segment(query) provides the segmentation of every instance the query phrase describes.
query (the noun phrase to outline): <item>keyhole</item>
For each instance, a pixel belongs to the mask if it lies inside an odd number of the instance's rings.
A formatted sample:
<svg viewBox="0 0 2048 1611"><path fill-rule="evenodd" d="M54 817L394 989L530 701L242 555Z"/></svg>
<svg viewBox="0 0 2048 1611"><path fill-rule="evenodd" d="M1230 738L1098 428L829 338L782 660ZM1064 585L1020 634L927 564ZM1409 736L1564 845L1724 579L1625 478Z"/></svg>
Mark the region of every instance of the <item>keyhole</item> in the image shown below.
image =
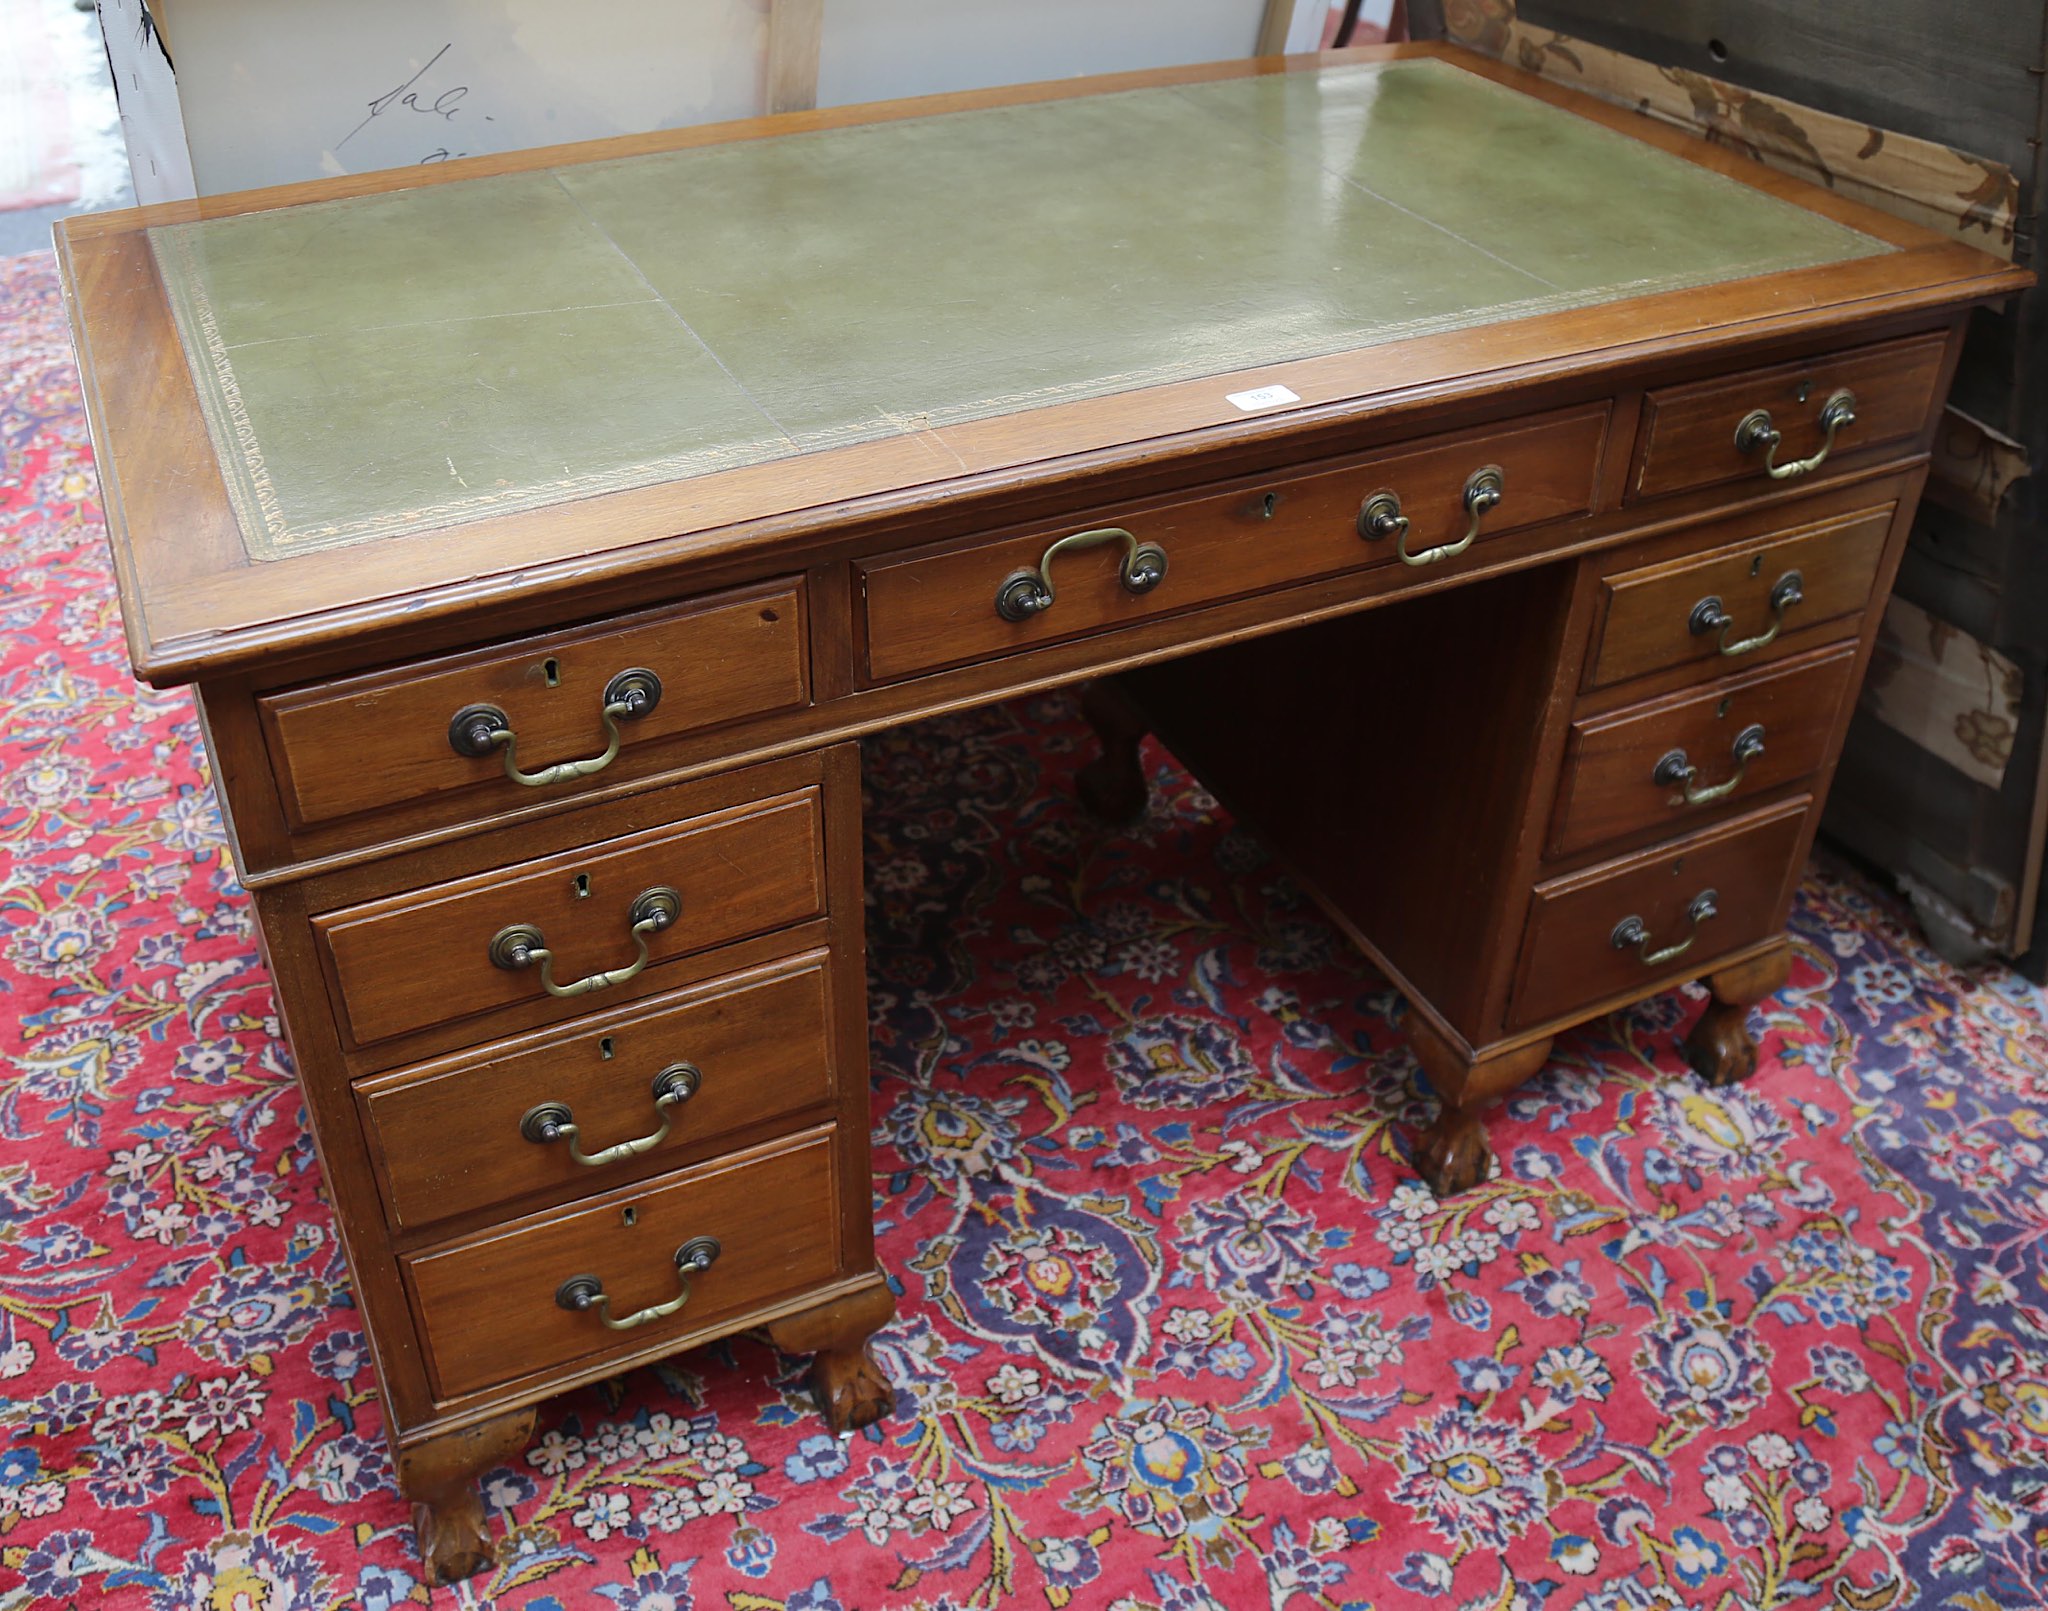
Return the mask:
<svg viewBox="0 0 2048 1611"><path fill-rule="evenodd" d="M573 885L575 895L577 899L587 898L590 893L590 878L588 874L580 873L574 876Z"/></svg>
<svg viewBox="0 0 2048 1611"><path fill-rule="evenodd" d="M614 1040L611 1036L602 1037L599 1043L599 1048L601 1060L611 1060L614 1055Z"/></svg>
<svg viewBox="0 0 2048 1611"><path fill-rule="evenodd" d="M1760 574L1764 556L1760 553L1753 557L1749 575L1754 578Z"/></svg>
<svg viewBox="0 0 2048 1611"><path fill-rule="evenodd" d="M765 608L760 611L760 619L767 623L779 623L779 615L774 609Z"/></svg>
<svg viewBox="0 0 2048 1611"><path fill-rule="evenodd" d="M560 669L559 662L556 658L550 657L543 661L543 670L545 683L549 688L558 687L560 682Z"/></svg>
<svg viewBox="0 0 2048 1611"><path fill-rule="evenodd" d="M637 1212L636 1208L632 1206L625 1206L622 1211L622 1224L627 1227L631 1227L636 1224Z"/></svg>
<svg viewBox="0 0 2048 1611"><path fill-rule="evenodd" d="M1276 494L1269 492L1264 495L1262 502L1263 518L1270 519L1275 515L1278 499Z"/></svg>
<svg viewBox="0 0 2048 1611"><path fill-rule="evenodd" d="M1730 708L1730 699L1724 697L1719 703L1716 710L1717 719L1725 719Z"/></svg>
<svg viewBox="0 0 2048 1611"><path fill-rule="evenodd" d="M1795 400L1797 404L1804 405L1807 401L1813 384L1809 378L1801 381L1796 389Z"/></svg>

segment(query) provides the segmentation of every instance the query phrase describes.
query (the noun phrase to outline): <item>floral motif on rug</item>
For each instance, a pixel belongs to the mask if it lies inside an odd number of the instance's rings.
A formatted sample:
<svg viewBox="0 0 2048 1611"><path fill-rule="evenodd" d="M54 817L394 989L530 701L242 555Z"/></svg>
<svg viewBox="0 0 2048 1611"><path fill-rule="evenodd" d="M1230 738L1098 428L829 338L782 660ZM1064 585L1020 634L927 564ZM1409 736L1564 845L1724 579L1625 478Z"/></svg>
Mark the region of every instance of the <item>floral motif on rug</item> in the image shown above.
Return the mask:
<svg viewBox="0 0 2048 1611"><path fill-rule="evenodd" d="M746 1337L548 1404L532 1447L485 1482L500 1559L434 1605L653 1611L879 1611L1035 1604L1168 1611L1271 1606L1625 1611L1668 1606L2015 1607L2048 1604L2048 1012L2015 975L1943 965L1888 897L1824 862L1799 891L1792 985L1762 1011L1763 1067L1750 1085L1716 1093L1688 1074L1675 1044L1702 998L1673 992L1560 1041L1548 1070L1494 1117L1498 1178L1446 1204L1417 1185L1406 1150L1434 1105L1399 1035L1400 1002L1171 757L1151 749L1152 808L1133 831L1093 825L1072 792L1090 744L1067 698L1021 700L886 735L867 746L875 1197L879 1248L901 1301L877 1348L898 1395L893 1419L846 1441L826 1436L801 1393L804 1364ZM426 1603L350 1290L186 696L138 689L127 674L72 360L47 257L0 261L0 867L0 1484L0 1606L291 1611Z"/></svg>

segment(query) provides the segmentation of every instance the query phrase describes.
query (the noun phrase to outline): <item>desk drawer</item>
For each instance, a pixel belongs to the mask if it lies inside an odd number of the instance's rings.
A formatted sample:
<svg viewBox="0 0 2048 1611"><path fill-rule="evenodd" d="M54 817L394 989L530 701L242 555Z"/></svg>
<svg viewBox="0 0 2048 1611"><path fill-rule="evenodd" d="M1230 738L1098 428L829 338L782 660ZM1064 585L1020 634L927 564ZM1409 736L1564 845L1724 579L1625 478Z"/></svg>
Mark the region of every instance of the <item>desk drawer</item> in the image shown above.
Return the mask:
<svg viewBox="0 0 2048 1611"><path fill-rule="evenodd" d="M1768 483L1767 451L1778 466L1809 459L1827 446L1830 457L1916 438L1940 402L1938 391L1944 365L1946 336L1930 335L1833 353L1792 364L1652 391L1646 399L1633 480L1633 497L1648 497L1738 479ZM1781 439L1772 451L1766 443L1738 444L1738 431L1755 410L1764 410ZM1841 424L1828 446L1824 413L1830 400L1844 390L1852 395L1853 422Z"/></svg>
<svg viewBox="0 0 2048 1611"><path fill-rule="evenodd" d="M437 1397L445 1399L614 1351L646 1349L715 1326L730 1330L737 1319L839 1274L837 1147L830 1127L607 1197L588 1207L535 1217L403 1260ZM620 1321L689 1293L679 1311L620 1332L608 1329L594 1300L581 1309L564 1306L578 1277L601 1289L610 1318ZM678 1270L677 1253L702 1237L718 1249L708 1268L686 1277Z"/></svg>
<svg viewBox="0 0 2048 1611"><path fill-rule="evenodd" d="M587 988L554 1003L564 1018L659 988L662 963L815 916L824 908L822 823L818 790L807 790L316 917L312 922L340 1019L357 1046L518 1003L546 999L544 974L564 989L610 972L613 982ZM523 966L519 960L516 930L527 930Z"/></svg>
<svg viewBox="0 0 2048 1611"><path fill-rule="evenodd" d="M1886 504L1722 549L1606 577L1586 686L1600 687L1691 662L1710 674L1732 669L1776 640L1779 632L1793 633L1861 611L1873 592L1896 507Z"/></svg>
<svg viewBox="0 0 2048 1611"><path fill-rule="evenodd" d="M1664 846L1538 885L1524 933L1508 1021L1510 1030L1533 1025L1639 989L1645 992L1708 970L1715 958L1766 938L1782 921L1812 800L1804 796Z"/></svg>
<svg viewBox="0 0 2048 1611"><path fill-rule="evenodd" d="M802 584L786 580L647 612L583 630L546 634L505 645L262 697L257 701L276 780L291 825L300 827L460 789L475 789L490 805L528 804L538 795L576 791L581 776L529 787L506 775L507 747L520 771L535 776L560 763L595 760L607 752L606 691L654 696L644 712L615 718L621 750L755 715L802 705L810 698ZM511 730L512 743L473 744L456 730L455 717L466 710ZM652 683L614 684L622 673L651 672Z"/></svg>
<svg viewBox="0 0 2048 1611"><path fill-rule="evenodd" d="M1689 828L1695 818L1805 777L1821 767L1837 726L1855 662L1855 644L1849 643L1806 657L1712 684L1703 689L1573 721L1547 854L1557 857L1658 827Z"/></svg>
<svg viewBox="0 0 2048 1611"><path fill-rule="evenodd" d="M662 1002L580 1022L573 1032L549 1031L487 1050L366 1081L355 1091L391 1223L403 1231L518 1199L573 1187L595 1192L664 1169L728 1135L817 1108L833 1096L836 1072L828 1027L828 972L824 955L814 954L739 977L722 979ZM655 1134L663 1139L641 1151L601 1163L579 1163L571 1147L589 1156ZM576 1126L574 1138L549 1133L549 1121Z"/></svg>
<svg viewBox="0 0 2048 1611"><path fill-rule="evenodd" d="M1236 596L1284 587L1316 577L1397 561L1398 542L1414 555L1459 541L1471 527L1464 496L1473 477L1489 466L1501 471L1500 501L1479 515L1477 539L1585 513L1593 504L1608 412L1603 403L1524 422L1439 437L1322 469L1194 499L1099 510L970 548L887 555L861 564L867 676L877 683L1097 632ZM1013 578L1051 568L1053 602L1014 621L998 611L998 596ZM1381 491L1394 494L1406 534L1362 538L1361 508ZM1123 585L1127 552L1138 544L1164 555L1164 578L1137 592ZM1049 559L1052 546L1086 532L1097 541Z"/></svg>

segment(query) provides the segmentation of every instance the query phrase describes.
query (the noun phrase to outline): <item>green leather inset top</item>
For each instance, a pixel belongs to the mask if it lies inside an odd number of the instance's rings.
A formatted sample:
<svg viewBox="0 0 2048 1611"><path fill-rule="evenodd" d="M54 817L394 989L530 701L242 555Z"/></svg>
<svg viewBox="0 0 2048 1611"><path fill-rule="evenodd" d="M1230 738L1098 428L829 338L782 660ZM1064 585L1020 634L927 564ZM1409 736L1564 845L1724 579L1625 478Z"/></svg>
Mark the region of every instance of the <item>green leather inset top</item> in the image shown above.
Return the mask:
<svg viewBox="0 0 2048 1611"><path fill-rule="evenodd" d="M157 228L150 233L250 553L261 558L438 526L934 426L1546 311L1873 255L1885 244L1576 116L1436 61L1409 61L1140 90L759 139Z"/></svg>

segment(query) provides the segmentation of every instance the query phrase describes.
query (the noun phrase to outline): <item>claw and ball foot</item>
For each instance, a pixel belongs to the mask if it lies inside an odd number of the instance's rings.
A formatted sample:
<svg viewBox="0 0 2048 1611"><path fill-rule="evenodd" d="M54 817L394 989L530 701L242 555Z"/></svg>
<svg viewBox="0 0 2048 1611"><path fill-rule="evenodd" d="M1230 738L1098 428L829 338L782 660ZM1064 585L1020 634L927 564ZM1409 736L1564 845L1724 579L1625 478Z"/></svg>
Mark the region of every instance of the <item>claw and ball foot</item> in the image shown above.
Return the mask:
<svg viewBox="0 0 2048 1611"><path fill-rule="evenodd" d="M894 1392L874 1361L868 1339L892 1318L896 1302L887 1285L878 1276L873 1286L770 1324L766 1330L775 1347L789 1353L814 1353L809 1387L821 1413L833 1434L842 1434L882 1419L893 1408Z"/></svg>
<svg viewBox="0 0 2048 1611"><path fill-rule="evenodd" d="M1439 1199L1449 1197L1473 1188L1489 1176L1494 1156L1478 1112L1445 1103L1436 1122L1418 1138L1413 1159L1416 1171Z"/></svg>
<svg viewBox="0 0 2048 1611"><path fill-rule="evenodd" d="M1552 1041L1547 1037L1480 1056L1452 1043L1428 1021L1411 1011L1405 1026L1408 1038L1442 1105L1437 1120L1417 1138L1413 1163L1423 1180L1438 1198L1450 1197L1480 1184L1489 1175L1494 1155L1486 1137L1482 1115L1487 1104L1539 1071L1548 1057Z"/></svg>
<svg viewBox="0 0 2048 1611"><path fill-rule="evenodd" d="M1747 1079L1755 1072L1759 1050L1747 1024L1749 1007L1782 989L1789 976L1791 955L1789 944L1782 944L1766 952L1707 975L1703 981L1712 998L1686 1038L1683 1049L1688 1062L1707 1084L1721 1088Z"/></svg>
<svg viewBox="0 0 2048 1611"><path fill-rule="evenodd" d="M512 1458L529 1442L535 1425L536 1409L526 1407L397 1451L397 1475L400 1492L412 1502L415 1531L427 1585L444 1586L472 1576L491 1566L495 1556L476 1480L487 1470Z"/></svg>

